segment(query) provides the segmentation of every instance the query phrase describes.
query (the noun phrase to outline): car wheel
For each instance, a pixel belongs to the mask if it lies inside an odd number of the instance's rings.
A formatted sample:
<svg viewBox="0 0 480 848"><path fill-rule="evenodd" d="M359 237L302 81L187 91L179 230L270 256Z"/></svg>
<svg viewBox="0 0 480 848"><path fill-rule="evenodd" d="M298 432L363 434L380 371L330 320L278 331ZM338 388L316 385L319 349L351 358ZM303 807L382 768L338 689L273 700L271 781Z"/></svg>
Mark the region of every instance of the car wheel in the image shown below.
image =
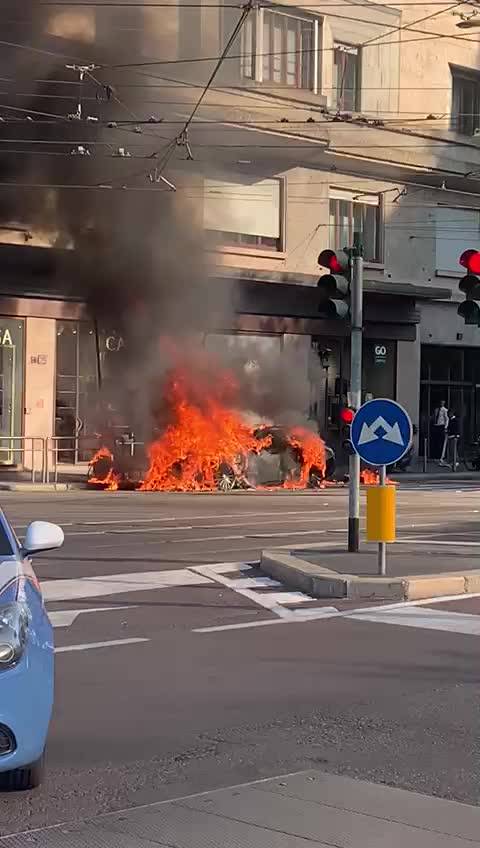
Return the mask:
<svg viewBox="0 0 480 848"><path fill-rule="evenodd" d="M229 492L234 489L236 482L236 476L233 470L229 465L222 463L217 470L215 474L215 482L218 490L224 492Z"/></svg>
<svg viewBox="0 0 480 848"><path fill-rule="evenodd" d="M32 790L39 787L43 779L44 769L44 756L34 763L24 767L0 774L0 791L16 792Z"/></svg>

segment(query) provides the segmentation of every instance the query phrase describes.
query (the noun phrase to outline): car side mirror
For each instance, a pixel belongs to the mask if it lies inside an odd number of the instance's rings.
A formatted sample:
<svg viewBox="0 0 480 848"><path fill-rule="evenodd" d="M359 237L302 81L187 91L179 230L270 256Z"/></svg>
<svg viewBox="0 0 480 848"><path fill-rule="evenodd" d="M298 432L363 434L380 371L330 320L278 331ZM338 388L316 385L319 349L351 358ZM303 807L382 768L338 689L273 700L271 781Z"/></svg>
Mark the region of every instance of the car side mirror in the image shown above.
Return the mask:
<svg viewBox="0 0 480 848"><path fill-rule="evenodd" d="M23 545L23 551L27 554L34 554L59 548L63 545L64 539L64 531L58 526L50 522L36 521L31 523L27 529Z"/></svg>

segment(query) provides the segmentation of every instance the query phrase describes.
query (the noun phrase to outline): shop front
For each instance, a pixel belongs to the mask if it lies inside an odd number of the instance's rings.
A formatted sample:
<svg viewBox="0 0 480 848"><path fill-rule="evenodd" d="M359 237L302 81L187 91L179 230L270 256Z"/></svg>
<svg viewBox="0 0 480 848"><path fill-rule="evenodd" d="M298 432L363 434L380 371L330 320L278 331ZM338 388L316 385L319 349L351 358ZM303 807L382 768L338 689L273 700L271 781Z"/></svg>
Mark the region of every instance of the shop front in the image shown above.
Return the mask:
<svg viewBox="0 0 480 848"><path fill-rule="evenodd" d="M423 452L425 442L430 440L432 419L437 408L443 400L448 408L459 418L462 441L468 444L480 435L480 349L476 347L462 347L430 345L422 345L421 352L420 407L420 422L421 448Z"/></svg>
<svg viewBox="0 0 480 848"><path fill-rule="evenodd" d="M21 462L23 415L24 369L24 321L12 318L0 317L0 464L10 466Z"/></svg>

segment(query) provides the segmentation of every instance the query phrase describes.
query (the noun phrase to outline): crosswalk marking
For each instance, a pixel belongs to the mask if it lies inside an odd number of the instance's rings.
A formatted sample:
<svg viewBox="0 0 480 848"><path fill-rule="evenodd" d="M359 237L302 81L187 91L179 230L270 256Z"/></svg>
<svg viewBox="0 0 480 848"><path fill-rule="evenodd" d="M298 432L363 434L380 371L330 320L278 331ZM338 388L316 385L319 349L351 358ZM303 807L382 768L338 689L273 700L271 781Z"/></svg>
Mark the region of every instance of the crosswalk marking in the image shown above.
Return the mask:
<svg viewBox="0 0 480 848"><path fill-rule="evenodd" d="M94 649L129 645L142 643L146 643L150 641L148 638L128 638L128 639L89 643L57 647L54 649L56 653L79 652Z"/></svg>
<svg viewBox="0 0 480 848"><path fill-rule="evenodd" d="M196 566L192 568L196 573L206 576L245 597L254 603L270 611L282 619L293 619L298 616L299 610L288 609L289 606L298 605L317 600L304 593L286 590L277 592L267 590L283 585L277 581L265 582L265 576L260 574L253 564L243 564L242 572L247 573L247 577L233 578L228 575L239 571L239 563L220 563L201 566Z"/></svg>
<svg viewBox="0 0 480 848"><path fill-rule="evenodd" d="M117 611L132 609L132 606L117 606L115 607L100 607L84 609L73 609L49 611L48 615L53 628L71 627L80 615L90 613Z"/></svg>
<svg viewBox="0 0 480 848"><path fill-rule="evenodd" d="M452 611L428 609L416 607L407 607L395 610L385 610L379 609L368 612L356 611L347 617L357 621L365 621L373 623L402 626L478 636L480 632L480 616Z"/></svg>
<svg viewBox="0 0 480 848"><path fill-rule="evenodd" d="M104 596L171 587L192 586L211 583L211 579L190 569L178 569L171 571L152 571L68 579L43 581L41 586L44 599L51 602Z"/></svg>

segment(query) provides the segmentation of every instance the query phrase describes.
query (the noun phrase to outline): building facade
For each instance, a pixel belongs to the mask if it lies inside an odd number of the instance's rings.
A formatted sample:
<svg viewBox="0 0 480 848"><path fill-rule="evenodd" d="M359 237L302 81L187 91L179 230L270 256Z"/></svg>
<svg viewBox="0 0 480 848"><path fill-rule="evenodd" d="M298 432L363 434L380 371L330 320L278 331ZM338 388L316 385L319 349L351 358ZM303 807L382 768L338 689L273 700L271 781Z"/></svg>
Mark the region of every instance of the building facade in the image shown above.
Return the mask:
<svg viewBox="0 0 480 848"><path fill-rule="evenodd" d="M159 141L139 132L152 114L161 115L163 143L176 146L167 168L149 174L151 184L166 176L182 201L193 206L203 231L213 286L234 286L232 311L214 319L203 343L224 357L244 355L246 361L279 357L295 376L295 401L330 441L338 434L338 409L349 400L349 324L321 316L316 291L319 251L362 245L365 263L364 397L392 396L405 405L419 429L421 450L433 409L442 398L461 418L465 440L480 432L480 328L466 327L457 314L461 269L457 260L464 249L480 247L480 56L477 45L457 28L463 6L429 15L430 7L347 2L321 6L263 3L250 10L205 94L214 59L221 56L241 14L238 9L186 4L167 9L79 10L47 14L42 35L57 53L68 54L67 44L83 45L85 57L112 55L111 26L121 34L120 61L129 69L94 72L111 91L106 101L90 78L81 106L110 125L91 141L92 147L106 139L116 154L115 169L127 185L130 154L152 151ZM63 437L63 461L83 461L87 455L75 435L92 435L91 399L98 385L98 356L112 355L119 340L105 332L99 349L93 321L80 297L67 297L68 281L52 276L48 256L56 237L28 219L28 212L4 223L0 280L0 463L19 463L16 437ZM77 101L60 100L55 114L76 109ZM119 117L130 111L134 118L119 128ZM73 83L78 71L62 69ZM19 105L18 92L12 92L12 109ZM138 136L129 125L138 119Z"/></svg>

